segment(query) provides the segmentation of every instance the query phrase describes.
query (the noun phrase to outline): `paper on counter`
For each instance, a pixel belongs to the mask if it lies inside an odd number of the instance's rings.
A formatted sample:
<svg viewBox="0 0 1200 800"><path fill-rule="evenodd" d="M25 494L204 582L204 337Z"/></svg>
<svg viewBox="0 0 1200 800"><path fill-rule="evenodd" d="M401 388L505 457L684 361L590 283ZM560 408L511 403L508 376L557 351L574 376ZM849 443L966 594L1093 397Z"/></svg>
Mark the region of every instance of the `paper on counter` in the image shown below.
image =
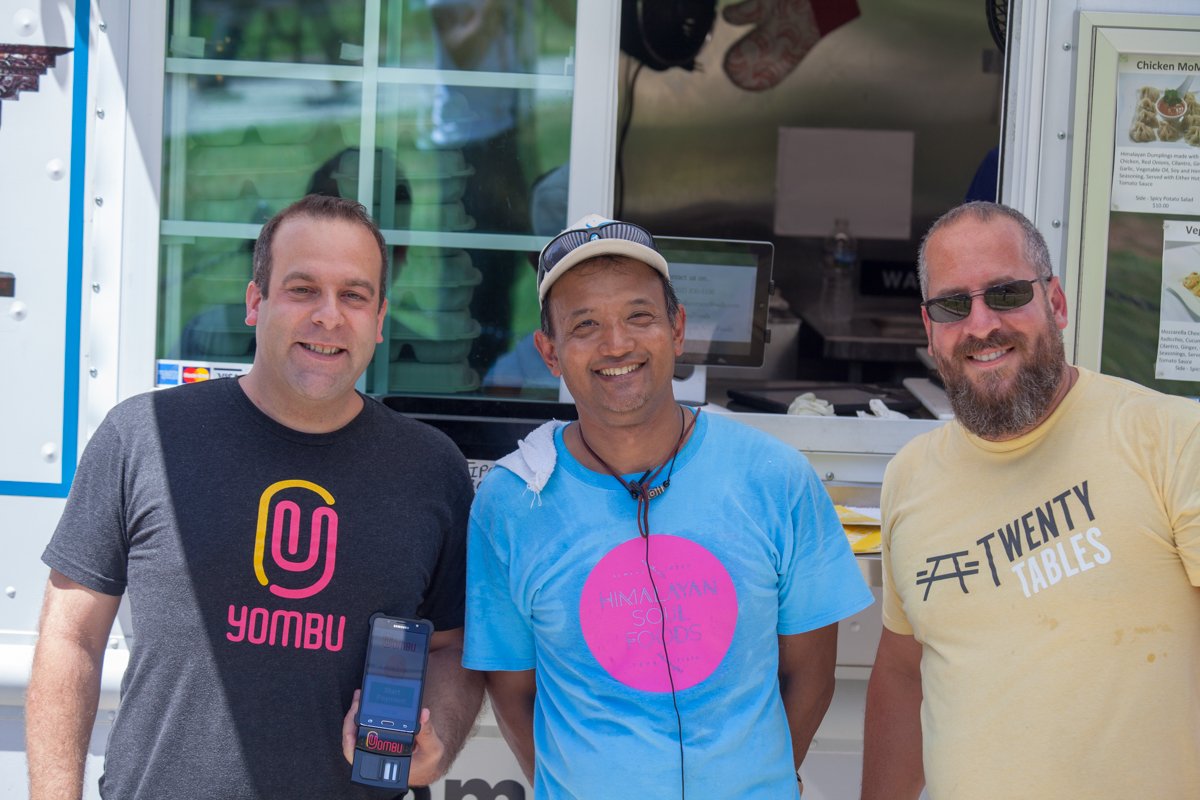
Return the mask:
<svg viewBox="0 0 1200 800"><path fill-rule="evenodd" d="M782 236L825 237L832 229L836 218L848 219L852 234L860 239L885 239L908 240L911 235L913 169L916 135L911 131L785 127L778 130L774 232Z"/></svg>
<svg viewBox="0 0 1200 800"><path fill-rule="evenodd" d="M835 509L843 525L860 525L877 526L881 525L881 514L879 508L859 507L851 507L835 504Z"/></svg>

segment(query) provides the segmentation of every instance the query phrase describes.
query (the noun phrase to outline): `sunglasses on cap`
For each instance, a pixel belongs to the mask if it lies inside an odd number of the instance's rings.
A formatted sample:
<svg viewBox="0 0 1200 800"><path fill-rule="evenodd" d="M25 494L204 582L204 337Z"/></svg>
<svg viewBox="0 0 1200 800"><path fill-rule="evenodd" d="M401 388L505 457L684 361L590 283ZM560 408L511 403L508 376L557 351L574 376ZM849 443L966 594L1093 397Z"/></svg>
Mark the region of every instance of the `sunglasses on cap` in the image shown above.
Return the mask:
<svg viewBox="0 0 1200 800"><path fill-rule="evenodd" d="M540 253L536 281L539 288L545 276L555 268L568 254L589 242L602 239L616 239L625 240L657 250L653 237L647 230L635 224L617 221L608 221L595 226L564 231L549 241Z"/></svg>
<svg viewBox="0 0 1200 800"><path fill-rule="evenodd" d="M1032 280L1015 280L991 286L976 292L954 294L933 298L922 303L931 321L938 323L950 323L960 321L968 317L972 310L973 298L981 295L986 306L995 311L1007 311L1022 307L1029 303L1034 295L1034 284L1040 282L1048 282L1050 277L1040 277Z"/></svg>

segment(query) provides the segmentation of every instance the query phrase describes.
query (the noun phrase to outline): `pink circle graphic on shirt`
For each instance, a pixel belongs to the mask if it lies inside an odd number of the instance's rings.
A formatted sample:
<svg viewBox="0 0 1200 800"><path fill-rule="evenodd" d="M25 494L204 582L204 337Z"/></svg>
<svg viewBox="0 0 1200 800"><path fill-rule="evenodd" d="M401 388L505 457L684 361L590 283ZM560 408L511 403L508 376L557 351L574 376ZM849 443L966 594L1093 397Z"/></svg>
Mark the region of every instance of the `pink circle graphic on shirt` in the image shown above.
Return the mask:
<svg viewBox="0 0 1200 800"><path fill-rule="evenodd" d="M613 678L634 689L664 693L672 689L663 647L664 631L675 691L690 688L709 677L727 653L736 627L738 606L736 592L728 571L710 551L695 542L675 535L650 535L649 548L653 585L646 564L646 541L641 537L619 544L601 559L584 583L580 604L580 620L584 638L593 656ZM656 585L662 609L655 598Z"/></svg>

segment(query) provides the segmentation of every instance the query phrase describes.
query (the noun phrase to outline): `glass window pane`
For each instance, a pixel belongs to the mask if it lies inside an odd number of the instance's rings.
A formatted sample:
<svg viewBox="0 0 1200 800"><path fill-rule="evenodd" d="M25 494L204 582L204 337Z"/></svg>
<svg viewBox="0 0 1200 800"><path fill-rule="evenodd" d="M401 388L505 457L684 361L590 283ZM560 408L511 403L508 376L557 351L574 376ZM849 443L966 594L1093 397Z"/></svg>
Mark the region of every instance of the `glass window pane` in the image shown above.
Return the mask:
<svg viewBox="0 0 1200 800"><path fill-rule="evenodd" d="M353 63L362 58L365 0L262 0L253 3L234 0L191 0L172 3L167 54L174 56L224 60L296 63Z"/></svg>
<svg viewBox="0 0 1200 800"><path fill-rule="evenodd" d="M221 362L248 363L252 360L254 347L253 329L245 324L245 295L252 271L252 240L163 236L162 243L163 276L160 281L158 353L164 358Z"/></svg>
<svg viewBox="0 0 1200 800"><path fill-rule="evenodd" d="M393 250L390 314L365 385L373 393L477 393L556 398L557 384L532 347L532 332L539 324L532 263L542 244L565 226L573 87L574 7L570 2L485 2L473 0L323 4L320 12L297 0L248 4L209 1L173 5L165 97L164 212L158 347L160 358L247 362L253 357L253 335L245 347L238 330L256 229L272 215L308 192L356 198L371 210ZM322 13L331 19L329 30L316 29ZM378 20L364 18L364 9L377 9Z"/></svg>

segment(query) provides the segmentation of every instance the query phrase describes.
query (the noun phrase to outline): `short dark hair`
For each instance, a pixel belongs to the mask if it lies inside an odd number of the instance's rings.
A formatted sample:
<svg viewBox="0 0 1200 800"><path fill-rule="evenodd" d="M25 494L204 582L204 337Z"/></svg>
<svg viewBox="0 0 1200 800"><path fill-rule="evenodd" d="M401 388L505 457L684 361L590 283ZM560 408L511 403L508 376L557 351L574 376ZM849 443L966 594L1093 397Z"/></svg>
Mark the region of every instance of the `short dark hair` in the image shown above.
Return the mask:
<svg viewBox="0 0 1200 800"><path fill-rule="evenodd" d="M1038 277L1049 278L1054 275L1047 243L1042 234L1031 221L1020 212L1008 206L988 201L972 201L955 207L936 220L925 235L921 243L918 255L918 271L922 298L927 300L929 280L926 253L928 242L935 233L967 216L983 223L996 218L1008 219L1018 224L1023 236L1023 254L1025 259L1034 269Z"/></svg>
<svg viewBox="0 0 1200 800"><path fill-rule="evenodd" d="M670 280L655 268L654 273L661 283L663 288L668 321L673 326L677 317L680 304L676 293ZM553 337L553 324L549 313L551 297L556 286L551 285L540 309L540 324L542 333L548 337ZM637 260L621 256L600 255L577 264L573 270L586 265L599 264L618 265L624 263L643 263Z"/></svg>
<svg viewBox="0 0 1200 800"><path fill-rule="evenodd" d="M381 308L386 297L389 265L388 248L378 226L361 203L347 198L310 194L283 209L264 224L256 241L253 254L253 280L263 297L267 298L272 266L272 253L273 241L280 226L289 219L302 216L318 220L341 220L361 225L370 232L378 244L381 262L379 303Z"/></svg>

